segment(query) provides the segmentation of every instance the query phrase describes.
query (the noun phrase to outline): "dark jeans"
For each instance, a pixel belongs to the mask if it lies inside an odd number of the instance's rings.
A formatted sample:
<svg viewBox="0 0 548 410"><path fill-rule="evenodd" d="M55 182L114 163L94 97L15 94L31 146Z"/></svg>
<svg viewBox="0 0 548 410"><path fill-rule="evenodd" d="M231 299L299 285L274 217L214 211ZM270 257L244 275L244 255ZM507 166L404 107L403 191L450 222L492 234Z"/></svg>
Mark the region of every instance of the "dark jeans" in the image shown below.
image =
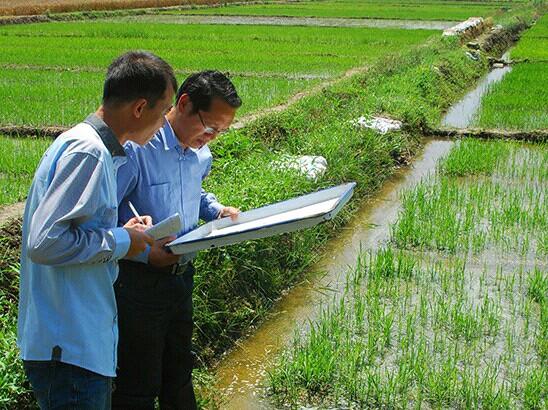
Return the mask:
<svg viewBox="0 0 548 410"><path fill-rule="evenodd" d="M111 378L103 376L79 367L57 361L23 361L24 370L33 390L35 396L41 409L76 410L109 410L111 406Z"/></svg>
<svg viewBox="0 0 548 410"><path fill-rule="evenodd" d="M119 336L118 355L118 367L113 396L113 409L154 409L154 400L158 396L161 409L196 409L196 402L191 378L194 360L191 348L193 321L192 293L194 269L190 264L184 274L177 276L165 273L158 273L151 266L138 263L121 261L119 276L115 286L118 309Z"/></svg>

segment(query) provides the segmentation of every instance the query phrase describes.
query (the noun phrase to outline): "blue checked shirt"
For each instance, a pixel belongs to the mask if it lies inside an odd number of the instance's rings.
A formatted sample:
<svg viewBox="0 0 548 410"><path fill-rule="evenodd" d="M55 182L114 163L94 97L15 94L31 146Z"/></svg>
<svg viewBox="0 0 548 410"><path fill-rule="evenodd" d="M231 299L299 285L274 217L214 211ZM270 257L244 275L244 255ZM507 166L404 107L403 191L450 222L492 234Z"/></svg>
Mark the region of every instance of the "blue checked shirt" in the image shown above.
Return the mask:
<svg viewBox="0 0 548 410"><path fill-rule="evenodd" d="M121 202L119 208L119 224L134 216L127 204L130 200L141 215L151 215L154 224L178 212L182 219L182 229L178 236L195 229L200 218L207 221L217 218L223 206L218 202L213 194L205 192L202 188L202 181L211 170L212 156L207 145L199 149L188 148L184 149L180 144L168 120L148 144L142 147L132 142L126 143L124 147L129 161L118 171L118 195ZM148 262L149 247L145 252L133 259L143 263Z"/></svg>
<svg viewBox="0 0 548 410"><path fill-rule="evenodd" d="M117 226L117 207L116 170L126 159L124 150L108 126L93 113L86 120L59 136L42 157L28 195L23 221L23 228L18 328L18 344L23 360L56 360L81 367L105 376L115 376L118 334L117 323L117 311L113 285L118 273L117 260L126 255L131 241L126 230Z"/></svg>

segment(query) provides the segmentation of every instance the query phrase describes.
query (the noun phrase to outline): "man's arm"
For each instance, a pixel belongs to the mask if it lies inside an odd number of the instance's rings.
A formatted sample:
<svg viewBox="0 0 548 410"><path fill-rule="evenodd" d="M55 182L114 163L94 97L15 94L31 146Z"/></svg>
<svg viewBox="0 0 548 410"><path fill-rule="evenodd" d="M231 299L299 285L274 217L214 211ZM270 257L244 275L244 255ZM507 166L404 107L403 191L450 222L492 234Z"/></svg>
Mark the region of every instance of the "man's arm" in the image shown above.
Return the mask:
<svg viewBox="0 0 548 410"><path fill-rule="evenodd" d="M29 256L35 263L47 265L65 265L89 263L102 263L123 257L129 251L131 239L127 229L113 227L109 229L97 228L83 229L80 224L96 216L101 204L101 196L106 195L103 183L104 166L95 156L85 153L72 153L63 156L58 162L55 176L31 219L28 243ZM107 208L106 212L116 212Z"/></svg>

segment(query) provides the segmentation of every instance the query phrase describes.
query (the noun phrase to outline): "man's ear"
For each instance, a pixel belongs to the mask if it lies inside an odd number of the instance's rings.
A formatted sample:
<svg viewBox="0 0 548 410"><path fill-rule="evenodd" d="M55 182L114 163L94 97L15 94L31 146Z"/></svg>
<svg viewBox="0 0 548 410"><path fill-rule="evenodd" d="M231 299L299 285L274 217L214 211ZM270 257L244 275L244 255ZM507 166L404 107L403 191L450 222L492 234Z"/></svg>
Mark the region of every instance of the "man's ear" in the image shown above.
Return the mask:
<svg viewBox="0 0 548 410"><path fill-rule="evenodd" d="M182 113L187 105L190 103L190 99L188 94L185 93L181 95L177 102L177 110Z"/></svg>
<svg viewBox="0 0 548 410"><path fill-rule="evenodd" d="M140 98L133 103L133 107L132 108L133 114L136 118L140 118L143 114L145 108L148 104L147 100L143 98Z"/></svg>

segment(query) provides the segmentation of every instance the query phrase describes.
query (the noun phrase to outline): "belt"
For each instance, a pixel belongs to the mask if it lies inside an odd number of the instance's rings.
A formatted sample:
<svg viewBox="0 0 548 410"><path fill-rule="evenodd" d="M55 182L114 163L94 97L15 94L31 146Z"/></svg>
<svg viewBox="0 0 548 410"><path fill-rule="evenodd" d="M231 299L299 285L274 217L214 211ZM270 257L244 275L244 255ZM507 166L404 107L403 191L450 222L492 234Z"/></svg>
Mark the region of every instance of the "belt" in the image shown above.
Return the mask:
<svg viewBox="0 0 548 410"><path fill-rule="evenodd" d="M187 270L190 266L190 262L184 262L186 263L179 264L179 263L159 268L154 268L154 271L161 273L173 275L177 276L181 275L187 271Z"/></svg>

